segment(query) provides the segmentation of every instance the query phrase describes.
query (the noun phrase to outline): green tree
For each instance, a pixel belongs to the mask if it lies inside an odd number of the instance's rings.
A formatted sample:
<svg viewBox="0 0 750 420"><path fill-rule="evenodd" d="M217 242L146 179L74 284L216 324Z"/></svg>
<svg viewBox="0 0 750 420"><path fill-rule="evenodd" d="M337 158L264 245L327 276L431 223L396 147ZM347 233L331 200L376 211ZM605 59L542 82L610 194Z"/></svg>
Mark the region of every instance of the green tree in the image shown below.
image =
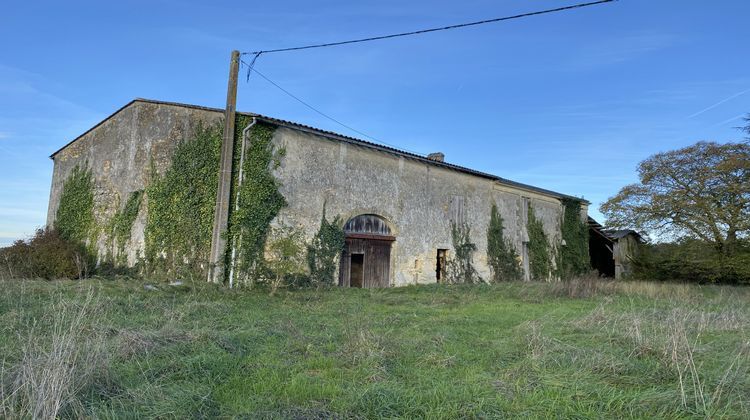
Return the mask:
<svg viewBox="0 0 750 420"><path fill-rule="evenodd" d="M630 227L671 239L696 238L711 244L723 254L729 255L735 250L738 239L746 236L750 231L750 143L733 143L699 142L685 148L656 154L641 162L638 167L639 183L626 186L616 195L604 203L600 209L607 219L607 224L614 228Z"/></svg>

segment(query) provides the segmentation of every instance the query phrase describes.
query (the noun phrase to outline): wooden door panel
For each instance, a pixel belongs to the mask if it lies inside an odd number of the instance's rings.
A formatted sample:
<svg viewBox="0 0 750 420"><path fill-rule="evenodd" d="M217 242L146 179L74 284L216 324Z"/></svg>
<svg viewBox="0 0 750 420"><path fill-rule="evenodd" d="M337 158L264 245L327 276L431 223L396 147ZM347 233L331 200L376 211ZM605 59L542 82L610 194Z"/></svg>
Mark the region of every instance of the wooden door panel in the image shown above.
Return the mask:
<svg viewBox="0 0 750 420"><path fill-rule="evenodd" d="M383 287L389 287L391 241L385 240L366 239L356 238L346 238L346 248L341 258L340 268L339 283L342 287L347 287L351 286L351 273L352 267L351 262L352 254L364 254L364 266L362 287L366 288Z"/></svg>

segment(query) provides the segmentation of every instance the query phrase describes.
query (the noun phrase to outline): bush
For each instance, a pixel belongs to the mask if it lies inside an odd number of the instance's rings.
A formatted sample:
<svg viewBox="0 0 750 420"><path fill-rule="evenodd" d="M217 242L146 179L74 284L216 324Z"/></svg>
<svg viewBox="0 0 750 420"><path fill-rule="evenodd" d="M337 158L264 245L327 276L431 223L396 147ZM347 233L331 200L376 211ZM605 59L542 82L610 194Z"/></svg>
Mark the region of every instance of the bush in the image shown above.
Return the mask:
<svg viewBox="0 0 750 420"><path fill-rule="evenodd" d="M289 287L292 284L296 283L298 278L304 273L304 238L302 232L289 227L275 228L272 234L273 238L269 243L267 252L269 257L266 264L273 274L273 278L270 281L271 290L270 294L274 295L279 288Z"/></svg>
<svg viewBox="0 0 750 420"><path fill-rule="evenodd" d="M310 273L310 285L315 286L322 286L335 284L335 275L338 260L345 247L345 234L341 226L343 224L339 217L334 217L330 223L326 217L324 208L319 230L313 238L311 243L307 247L307 263Z"/></svg>
<svg viewBox="0 0 750 420"><path fill-rule="evenodd" d="M34 278L53 279L62 278L75 279L87 277L95 264L95 260L83 243L64 239L57 230L49 229L38 229L33 237L26 241L18 240L12 246L0 249L0 276L10 278Z"/></svg>
<svg viewBox="0 0 750 420"><path fill-rule="evenodd" d="M702 283L750 284L750 244L743 242L739 243L734 252L728 255L720 252L710 244L697 240L685 240L677 243L667 243L648 245L642 245L638 258L634 262L634 277L641 279L664 281L678 281Z"/></svg>

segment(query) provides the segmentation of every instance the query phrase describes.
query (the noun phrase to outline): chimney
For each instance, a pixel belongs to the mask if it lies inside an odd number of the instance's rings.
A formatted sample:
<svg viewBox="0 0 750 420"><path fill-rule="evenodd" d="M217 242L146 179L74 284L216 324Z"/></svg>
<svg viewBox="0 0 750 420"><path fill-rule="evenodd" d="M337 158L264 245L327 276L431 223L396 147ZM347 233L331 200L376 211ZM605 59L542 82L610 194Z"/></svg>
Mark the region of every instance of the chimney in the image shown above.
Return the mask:
<svg viewBox="0 0 750 420"><path fill-rule="evenodd" d="M438 162L444 162L444 159L445 155L441 152L434 152L436 153L431 153L427 155L427 159L430 160Z"/></svg>

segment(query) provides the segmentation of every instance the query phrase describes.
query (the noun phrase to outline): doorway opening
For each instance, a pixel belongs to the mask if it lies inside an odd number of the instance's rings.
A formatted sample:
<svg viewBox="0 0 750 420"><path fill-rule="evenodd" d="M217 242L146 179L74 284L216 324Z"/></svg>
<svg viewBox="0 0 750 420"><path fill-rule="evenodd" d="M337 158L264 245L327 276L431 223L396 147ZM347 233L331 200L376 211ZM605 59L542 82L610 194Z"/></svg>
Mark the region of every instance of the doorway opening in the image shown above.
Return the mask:
<svg viewBox="0 0 750 420"><path fill-rule="evenodd" d="M523 268L523 275L525 281L531 281L530 264L529 257L530 259L529 246L529 242L523 242L522 252Z"/></svg>
<svg viewBox="0 0 750 420"><path fill-rule="evenodd" d="M364 280L364 254L351 254L350 271L350 287L362 288Z"/></svg>
<svg viewBox="0 0 750 420"><path fill-rule="evenodd" d="M436 278L438 283L443 283L445 280L445 276L447 260L447 249L438 249L436 259Z"/></svg>
<svg viewBox="0 0 750 420"><path fill-rule="evenodd" d="M339 285L346 287L356 287L367 288L390 287L390 279L391 247L395 239L386 221L379 216L371 214L362 214L351 219L344 224L345 240L345 246L340 260Z"/></svg>

